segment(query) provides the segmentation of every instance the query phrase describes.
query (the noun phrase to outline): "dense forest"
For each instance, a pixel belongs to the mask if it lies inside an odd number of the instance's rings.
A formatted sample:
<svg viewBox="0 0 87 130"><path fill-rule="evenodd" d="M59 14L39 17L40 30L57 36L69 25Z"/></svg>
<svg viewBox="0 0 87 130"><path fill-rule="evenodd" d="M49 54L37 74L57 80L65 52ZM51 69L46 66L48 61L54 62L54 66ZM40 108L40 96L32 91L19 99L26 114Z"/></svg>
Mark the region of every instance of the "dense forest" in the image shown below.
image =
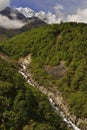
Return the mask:
<svg viewBox="0 0 87 130"><path fill-rule="evenodd" d="M72 113L74 113L77 117L86 118L87 118L87 42L87 24L79 23L80 24L74 23L62 23L59 25L55 25L57 24L51 25L47 25L25 32L10 39L5 42L1 43L0 44L0 48L1 52L2 52L13 58L17 60L27 55L27 54L31 54L32 56L32 62L29 68L31 71L35 80L41 85L44 85L44 87L51 87L49 83L49 81L54 85L55 85L58 90L62 92L63 95L66 99L70 107ZM53 71L55 66L56 69L61 63L62 62L66 71L62 76L54 76L52 72L50 74L48 69L45 68L51 68ZM16 85L18 85L18 81L15 78L13 82L17 81ZM28 90L19 90L21 91L25 91L25 95ZM20 84L19 86L18 90L20 88ZM14 110L14 104L13 106L12 110L13 108ZM27 87L25 85L25 87L23 89ZM19 97L17 94L17 98ZM16 103L17 101L13 102Z"/></svg>
<svg viewBox="0 0 87 130"><path fill-rule="evenodd" d="M61 118L58 113L54 111L54 110L51 106L46 96L42 94L34 88L33 88L26 83L24 78L18 72L15 66L14 64L14 66L10 63L0 59L0 130L56 130L60 129L61 130L65 130L66 125L63 122ZM68 130L67 128L66 130Z"/></svg>

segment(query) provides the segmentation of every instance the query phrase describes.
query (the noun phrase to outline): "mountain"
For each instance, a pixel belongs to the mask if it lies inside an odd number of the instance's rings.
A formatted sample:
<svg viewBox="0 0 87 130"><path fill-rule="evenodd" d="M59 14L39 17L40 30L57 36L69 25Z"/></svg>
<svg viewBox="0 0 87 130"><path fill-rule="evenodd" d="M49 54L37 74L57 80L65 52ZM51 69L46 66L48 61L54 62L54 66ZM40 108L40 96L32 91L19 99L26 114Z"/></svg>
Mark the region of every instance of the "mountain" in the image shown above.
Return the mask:
<svg viewBox="0 0 87 130"><path fill-rule="evenodd" d="M29 18L36 17L40 18L40 19L48 24L52 24L57 23L57 24L61 22L63 19L60 15L59 18L56 14L49 11L47 12L43 11L43 10L36 12L33 10L27 7L24 8L20 7L16 9L21 12L25 17Z"/></svg>
<svg viewBox="0 0 87 130"><path fill-rule="evenodd" d="M47 130L64 130L64 124L61 119L58 113L53 112L53 110L49 104L46 97L37 92L36 89L27 84L23 77L19 73L21 69L23 73L23 70L21 67L20 59L26 60L28 56L31 56L31 63L27 66L25 71L27 75L24 77L31 78L27 76L31 76L34 82L41 90L48 94L49 99L51 95L54 102L54 106L57 110L58 105L66 116L82 130L86 130L87 126L87 24L79 23L65 23L49 25L44 22L40 19L34 16L34 11L27 8L23 11L20 7L20 11L14 9L7 8L2 11L0 17L3 19L0 19L0 25L5 23L5 27L3 26L0 27L0 129L7 129L5 130L13 129L20 130L24 129L42 130L46 129ZM22 27L18 28L9 28L9 25L16 24L21 23L19 22L26 23ZM58 101L57 108L55 102L55 101ZM24 15L19 12L24 12ZM60 96L61 98L57 97Z"/></svg>
<svg viewBox="0 0 87 130"><path fill-rule="evenodd" d="M1 51L13 58L18 60L22 57L26 57L30 53L32 57L32 62L28 68L32 75L36 82L37 81L40 86L43 86L49 90L50 88L54 92L61 92L64 99L67 101L68 107L70 111L74 116L75 121L82 130L85 130L87 126L87 30L87 24L67 23L62 23L59 25L48 25L37 28L23 33L12 38L5 42L0 44ZM55 91L55 87L57 90Z"/></svg>
<svg viewBox="0 0 87 130"><path fill-rule="evenodd" d="M49 24L56 23L54 22L53 22L55 18L55 15L52 16L51 12L45 13L47 12L42 11L36 12L30 8L26 7L24 8L20 7L16 9L21 13L27 18L37 17L43 21Z"/></svg>
<svg viewBox="0 0 87 130"><path fill-rule="evenodd" d="M0 37L4 35L5 37L10 38L16 35L25 31L30 30L33 28L37 28L37 27L46 25L47 24L38 18L36 17L31 18L27 19L30 21L28 22L23 26L21 28L15 29L11 29L7 28L9 29L2 27L0 27L0 34L1 36ZM4 39L3 38L3 40L4 40Z"/></svg>
<svg viewBox="0 0 87 130"><path fill-rule="evenodd" d="M16 9L14 8L6 7L4 10L0 11L0 14L7 17L12 20L17 19L17 20L26 21L27 19L25 16Z"/></svg>
<svg viewBox="0 0 87 130"><path fill-rule="evenodd" d="M24 8L20 7L15 9L19 10L18 11L22 13L25 17L30 18L35 17L35 13L34 10L31 9L26 7Z"/></svg>
<svg viewBox="0 0 87 130"><path fill-rule="evenodd" d="M16 9L13 9L9 7L6 8L0 12L0 18L1 16L0 21L0 39L4 40L4 39L3 35L4 36L8 38L13 36L17 34L31 29L37 27L47 24L45 22L38 18L37 17L27 18L21 13ZM16 26L17 24L17 28Z"/></svg>
<svg viewBox="0 0 87 130"><path fill-rule="evenodd" d="M14 8L6 7L4 10L0 11L0 15L5 16L12 20L16 20L14 19L19 20L23 22L28 22L26 23L31 22L32 22L32 19L34 22L35 18L36 18L36 21L38 18L39 22L41 20L42 21L40 18L36 17L35 17L34 13L35 15L35 12L29 8L16 8L18 9ZM34 20L33 19L34 17ZM44 22L45 21L43 21L43 22Z"/></svg>

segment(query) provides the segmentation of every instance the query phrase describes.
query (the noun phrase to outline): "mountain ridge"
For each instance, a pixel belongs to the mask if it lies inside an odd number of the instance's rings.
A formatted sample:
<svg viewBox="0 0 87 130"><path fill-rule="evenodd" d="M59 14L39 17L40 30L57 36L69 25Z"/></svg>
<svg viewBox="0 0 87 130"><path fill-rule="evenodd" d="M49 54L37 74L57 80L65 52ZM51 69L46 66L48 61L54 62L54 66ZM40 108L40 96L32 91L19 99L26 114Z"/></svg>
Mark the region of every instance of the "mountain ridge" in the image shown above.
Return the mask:
<svg viewBox="0 0 87 130"><path fill-rule="evenodd" d="M25 16L16 9L14 8L6 7L4 10L0 11L0 14L4 16L8 17L8 18L13 20L16 19L20 20L25 21L27 20Z"/></svg>
<svg viewBox="0 0 87 130"><path fill-rule="evenodd" d="M18 9L14 8L6 7L4 10L0 11L0 15L1 15L8 18L8 19L13 20L18 20L26 24L30 22L30 23L35 20L41 21L41 22L46 23L44 21L39 18L34 16L29 18L25 17ZM35 19L35 18L36 18L37 19Z"/></svg>
<svg viewBox="0 0 87 130"><path fill-rule="evenodd" d="M45 22L36 17L28 18L27 18L21 13L16 9L12 9L9 7L5 8L4 10L0 11L0 15L1 19L2 17L6 19L3 19L4 21L1 20L0 22L2 23L0 26L0 36L2 40L3 41L5 37L9 38L14 36L20 33L28 30L34 28L47 24ZM22 27L18 28L9 28L9 24L12 24L10 23L9 22L15 22L13 21L17 22L15 21L19 22L18 21L22 23L23 24ZM5 21L6 22L7 22L6 20L9 20L7 24L4 28ZM12 15L13 12L13 17ZM3 23L3 27L2 25Z"/></svg>
<svg viewBox="0 0 87 130"><path fill-rule="evenodd" d="M35 17L35 13L34 10L31 9L26 7L25 8L19 7L20 8L15 8L20 12L24 15L24 16L28 18Z"/></svg>

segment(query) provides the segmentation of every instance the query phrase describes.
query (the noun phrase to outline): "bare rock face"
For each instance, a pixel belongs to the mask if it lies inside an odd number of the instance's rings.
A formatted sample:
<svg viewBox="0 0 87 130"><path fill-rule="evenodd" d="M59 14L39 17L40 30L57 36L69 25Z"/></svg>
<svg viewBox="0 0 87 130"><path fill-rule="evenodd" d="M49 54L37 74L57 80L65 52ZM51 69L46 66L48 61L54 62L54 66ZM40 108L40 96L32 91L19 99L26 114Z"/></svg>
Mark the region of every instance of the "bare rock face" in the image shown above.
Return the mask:
<svg viewBox="0 0 87 130"><path fill-rule="evenodd" d="M19 63L21 63L26 66L28 66L31 62L31 54L28 54L27 56L20 58Z"/></svg>
<svg viewBox="0 0 87 130"><path fill-rule="evenodd" d="M62 60L58 66L49 66L49 65L45 67L45 69L49 75L50 74L54 79L58 79L63 78L67 70L67 69L64 64L66 63L63 61Z"/></svg>

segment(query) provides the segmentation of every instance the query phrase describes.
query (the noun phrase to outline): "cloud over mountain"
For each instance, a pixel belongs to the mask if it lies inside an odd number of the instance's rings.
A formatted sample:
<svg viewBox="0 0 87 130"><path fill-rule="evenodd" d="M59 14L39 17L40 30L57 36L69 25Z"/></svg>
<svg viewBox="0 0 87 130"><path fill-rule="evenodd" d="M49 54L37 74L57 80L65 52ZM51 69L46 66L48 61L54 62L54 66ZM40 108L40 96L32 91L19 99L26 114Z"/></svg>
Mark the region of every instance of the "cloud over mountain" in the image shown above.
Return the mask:
<svg viewBox="0 0 87 130"><path fill-rule="evenodd" d="M60 4L58 4L54 6L55 12L55 13L50 12L50 11L46 13L47 12L42 11L35 13L35 16L38 17L46 22L50 24L55 23L61 23L59 22L63 21L63 16L64 18L63 13L63 9L64 9L62 5Z"/></svg>
<svg viewBox="0 0 87 130"><path fill-rule="evenodd" d="M69 14L65 14L64 12L64 8L63 5L59 4L54 7L55 11L55 14L53 14L50 12L51 15L50 16L51 19L50 20L47 13L45 17L47 17L47 18L49 22L47 23L60 23L61 21L66 22L78 22L76 23L81 22L79 23L83 22L81 23L87 23L87 8L81 9L80 8L76 10L77 11L73 14L74 13Z"/></svg>
<svg viewBox="0 0 87 130"><path fill-rule="evenodd" d="M80 22L87 23L87 8L83 9L78 9L75 14L68 15L67 18L68 23L69 22L73 21L71 22Z"/></svg>
<svg viewBox="0 0 87 130"><path fill-rule="evenodd" d="M11 28L9 29L15 28L19 28L23 26L24 24L24 23L16 19L12 20L5 16L0 15L0 26L7 28Z"/></svg>
<svg viewBox="0 0 87 130"><path fill-rule="evenodd" d="M65 13L65 7L61 4L56 4L54 7L54 13L50 11L46 12L42 10L37 12L35 12L35 11L31 9L26 7L27 8L23 8L21 7L16 9L20 12L25 16L28 18L35 17L37 17L46 22L49 24L58 23L62 22L60 21L67 22L80 22L87 23L87 8L80 9L82 8L77 8L77 10L72 13L69 14L69 12L67 13ZM14 18L14 20L2 15L0 15L0 26L2 26L8 28L19 28L23 26L24 24L21 20L17 19L15 13L11 13L10 16ZM10 0L0 0L0 10L1 10L10 5ZM87 1L85 0L84 1L84 3L87 3Z"/></svg>
<svg viewBox="0 0 87 130"><path fill-rule="evenodd" d="M6 7L10 6L10 0L0 0L0 10L2 10Z"/></svg>
<svg viewBox="0 0 87 130"><path fill-rule="evenodd" d="M36 12L35 12L29 8L22 8L20 9L18 8L19 11L23 13L26 17L37 17L46 22L49 24L58 23L62 22L60 21L67 22L80 22L87 23L87 8L81 9L80 8L75 11L77 12L73 13L69 14L70 13L66 14L65 11L65 10L63 6L64 5L58 4L57 3L54 7L55 12L53 13L50 11L46 12L41 10L42 11Z"/></svg>

